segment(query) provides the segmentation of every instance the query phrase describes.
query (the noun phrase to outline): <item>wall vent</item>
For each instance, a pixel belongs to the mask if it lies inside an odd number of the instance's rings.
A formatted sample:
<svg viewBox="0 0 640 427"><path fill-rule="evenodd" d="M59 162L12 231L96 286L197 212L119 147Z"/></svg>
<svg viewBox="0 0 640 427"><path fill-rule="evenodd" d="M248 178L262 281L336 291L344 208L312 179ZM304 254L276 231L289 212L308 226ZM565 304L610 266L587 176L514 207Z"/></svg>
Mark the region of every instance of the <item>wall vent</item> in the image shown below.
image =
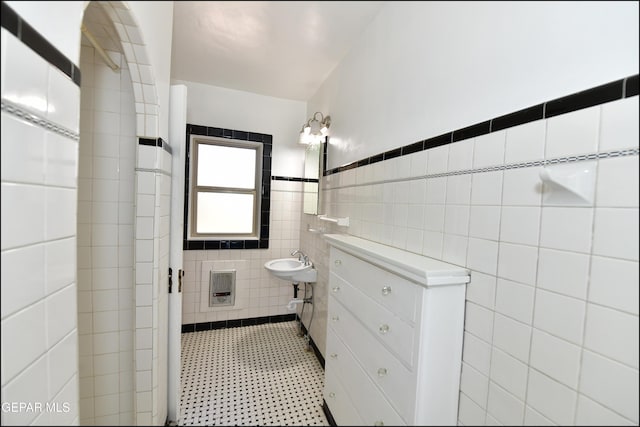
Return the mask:
<svg viewBox="0 0 640 427"><path fill-rule="evenodd" d="M236 272L235 268L228 270L211 270L209 277L209 307L232 306L235 304Z"/></svg>

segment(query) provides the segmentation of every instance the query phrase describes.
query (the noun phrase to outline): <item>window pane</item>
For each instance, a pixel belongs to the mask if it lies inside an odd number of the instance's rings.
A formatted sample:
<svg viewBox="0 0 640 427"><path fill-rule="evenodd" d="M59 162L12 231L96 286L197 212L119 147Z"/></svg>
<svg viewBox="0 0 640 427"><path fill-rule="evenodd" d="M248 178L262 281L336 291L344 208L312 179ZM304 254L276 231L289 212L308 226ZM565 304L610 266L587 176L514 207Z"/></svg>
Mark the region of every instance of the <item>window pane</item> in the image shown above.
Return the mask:
<svg viewBox="0 0 640 427"><path fill-rule="evenodd" d="M204 144L198 144L197 186L231 187L249 189L255 189L256 149L223 146Z"/></svg>
<svg viewBox="0 0 640 427"><path fill-rule="evenodd" d="M254 198L254 194L215 193L209 192L199 192L197 195L197 218L196 233L203 233L227 234L236 233L253 233L253 220Z"/></svg>

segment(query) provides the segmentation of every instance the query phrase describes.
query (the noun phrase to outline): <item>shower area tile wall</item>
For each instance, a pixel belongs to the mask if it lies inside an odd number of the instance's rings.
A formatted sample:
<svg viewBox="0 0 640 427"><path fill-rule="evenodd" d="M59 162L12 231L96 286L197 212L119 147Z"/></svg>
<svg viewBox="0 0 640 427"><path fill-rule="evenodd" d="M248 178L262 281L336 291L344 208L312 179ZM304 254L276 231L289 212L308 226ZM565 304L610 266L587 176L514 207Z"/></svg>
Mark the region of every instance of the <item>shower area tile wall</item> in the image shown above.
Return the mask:
<svg viewBox="0 0 640 427"><path fill-rule="evenodd" d="M80 66L83 74L80 122L80 134L78 186L78 286L80 385L80 423L96 425L131 425L135 423L134 392L134 245L134 210L135 168L137 139L133 89L127 64L115 43L104 46L120 70L115 71L108 67L83 37ZM86 19L93 17L89 8Z"/></svg>
<svg viewBox="0 0 640 427"><path fill-rule="evenodd" d="M589 424L638 425L638 226L639 222L638 117L637 76L634 96L537 121L324 176L321 181L321 211L333 217L350 217L349 229L311 219L312 228L327 227L327 232L347 233L469 268L473 272L467 289L462 377L460 387L459 424L464 425L553 425ZM587 163L591 158L597 172L594 203L585 205L548 202L549 189L542 186L540 162L546 160L557 169ZM301 243L323 272L328 264L328 248L321 235L306 231L306 224L301 225ZM311 333L319 348L324 349L325 324L314 321ZM327 278L320 276L314 290L321 296L327 294ZM317 299L316 310L326 310L326 301Z"/></svg>
<svg viewBox="0 0 640 427"><path fill-rule="evenodd" d="M300 248L299 234L302 208L303 182L271 180L271 209L269 231L269 248L245 250L238 249L224 250L185 250L183 254L184 260L184 276L182 321L183 325L280 315L293 313L286 310L286 305L293 296L293 288L291 283L272 277L264 267L264 263L272 259L290 257L291 252ZM203 270L202 265L212 265L217 269L236 269L236 298L234 306L216 307L201 310L201 298L203 286L205 295L208 288L208 271Z"/></svg>

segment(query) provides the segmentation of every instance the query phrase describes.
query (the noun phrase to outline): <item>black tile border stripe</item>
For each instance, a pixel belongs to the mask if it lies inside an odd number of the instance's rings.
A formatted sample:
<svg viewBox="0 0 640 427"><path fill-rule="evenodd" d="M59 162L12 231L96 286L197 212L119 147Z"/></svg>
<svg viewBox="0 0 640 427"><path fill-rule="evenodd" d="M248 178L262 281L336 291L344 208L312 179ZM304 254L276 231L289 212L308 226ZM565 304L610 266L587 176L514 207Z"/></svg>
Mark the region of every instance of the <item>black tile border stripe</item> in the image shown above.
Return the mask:
<svg viewBox="0 0 640 427"><path fill-rule="evenodd" d="M12 9L3 1L1 3L1 26L7 30L51 65L57 68L66 75L79 87L81 82L81 76L80 69L68 58L48 41Z"/></svg>
<svg viewBox="0 0 640 427"><path fill-rule="evenodd" d="M303 182L318 183L320 179L314 178L305 178L293 177L277 176L273 176L272 175L271 180L278 181L284 181Z"/></svg>
<svg viewBox="0 0 640 427"><path fill-rule="evenodd" d="M210 330L248 326L270 323L279 323L297 320L297 316L296 312L291 314L287 314L239 319L233 319L222 321L217 321L197 323L185 324L182 325L181 332L184 333L196 332Z"/></svg>
<svg viewBox="0 0 640 427"><path fill-rule="evenodd" d="M183 231L183 250L212 250L235 249L268 249L269 245L270 210L272 143L272 135L252 132L197 125L187 123L186 128L185 184L184 218L188 217L190 181L189 172L190 144L190 135L196 135L209 136L263 143L263 167L261 184L262 188L261 205L261 222L259 239L233 240L187 240L187 234L188 222L184 220Z"/></svg>
<svg viewBox="0 0 640 427"><path fill-rule="evenodd" d="M330 426L334 427L338 426L325 400L323 399L322 409L325 415Z"/></svg>
<svg viewBox="0 0 640 427"><path fill-rule="evenodd" d="M401 156L471 138L499 131L538 120L545 119L610 102L638 95L638 86L639 74L628 77L530 107L463 128L451 131L441 135L413 143L330 169L326 169L326 149L323 176L326 176Z"/></svg>
<svg viewBox="0 0 640 427"><path fill-rule="evenodd" d="M166 151L171 155L172 155L172 150L169 144L161 138L160 137L155 139L151 138L147 138L139 137L138 140L139 145L151 146L155 146L163 148Z"/></svg>

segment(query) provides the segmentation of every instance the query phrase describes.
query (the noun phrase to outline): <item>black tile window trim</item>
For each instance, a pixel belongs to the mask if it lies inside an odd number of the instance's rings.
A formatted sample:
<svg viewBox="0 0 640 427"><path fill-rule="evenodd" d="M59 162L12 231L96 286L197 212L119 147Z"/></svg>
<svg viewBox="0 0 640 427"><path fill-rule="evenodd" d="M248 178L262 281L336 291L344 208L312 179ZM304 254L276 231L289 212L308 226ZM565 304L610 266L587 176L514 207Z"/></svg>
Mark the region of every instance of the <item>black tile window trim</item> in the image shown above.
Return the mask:
<svg viewBox="0 0 640 427"><path fill-rule="evenodd" d="M271 180L284 181L303 182L307 182L318 183L320 179L314 178L305 178L293 177L275 176L271 176Z"/></svg>
<svg viewBox="0 0 640 427"><path fill-rule="evenodd" d="M161 138L154 139L150 138L139 138L139 145L151 146L155 146L163 148L166 151L170 154L172 154L172 150L169 144Z"/></svg>
<svg viewBox="0 0 640 427"><path fill-rule="evenodd" d="M269 323L278 323L296 320L298 314L295 313L289 314L269 316L250 318L208 322L185 324L183 324L181 329L182 333L186 333L209 330L257 325Z"/></svg>
<svg viewBox="0 0 640 427"><path fill-rule="evenodd" d="M270 199L271 169L272 135L191 124L186 124L186 131L185 183L183 243L183 250L212 250L235 249L268 249L269 245ZM189 201L188 197L190 185L189 169L190 147L189 141L191 135L211 136L263 143L263 163L261 207L261 226L259 239L235 240L188 240L187 222Z"/></svg>
<svg viewBox="0 0 640 427"><path fill-rule="evenodd" d="M323 175L326 176L385 160L452 143L458 141L491 133L538 120L549 118L613 101L638 95L638 74L563 97L552 100L460 129L371 156L345 165L330 169L326 169L326 149Z"/></svg>
<svg viewBox="0 0 640 427"><path fill-rule="evenodd" d="M31 26L3 1L1 2L1 26L7 30L51 65L57 68L66 75L79 87L81 80L81 75L79 67L78 67Z"/></svg>

